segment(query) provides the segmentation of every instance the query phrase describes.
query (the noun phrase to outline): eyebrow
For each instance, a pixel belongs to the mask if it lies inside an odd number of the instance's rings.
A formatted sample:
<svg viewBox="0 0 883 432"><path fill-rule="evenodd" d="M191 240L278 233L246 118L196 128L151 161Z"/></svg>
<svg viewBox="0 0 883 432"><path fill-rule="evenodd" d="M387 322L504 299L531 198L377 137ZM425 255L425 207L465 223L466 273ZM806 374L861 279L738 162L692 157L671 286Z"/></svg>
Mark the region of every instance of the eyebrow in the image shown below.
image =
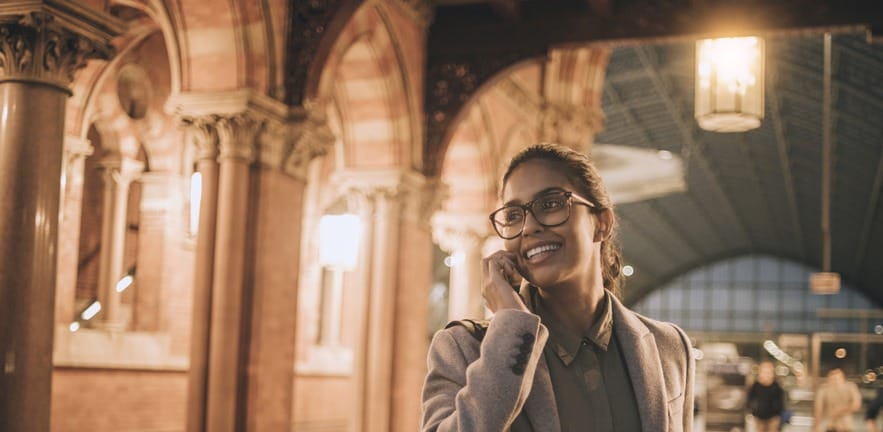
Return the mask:
<svg viewBox="0 0 883 432"><path fill-rule="evenodd" d="M535 199L541 196L549 194L555 192L564 192L566 191L563 187L554 186L542 190L534 194L531 198L531 200ZM502 204L504 207L507 206L514 205L517 200L510 200Z"/></svg>

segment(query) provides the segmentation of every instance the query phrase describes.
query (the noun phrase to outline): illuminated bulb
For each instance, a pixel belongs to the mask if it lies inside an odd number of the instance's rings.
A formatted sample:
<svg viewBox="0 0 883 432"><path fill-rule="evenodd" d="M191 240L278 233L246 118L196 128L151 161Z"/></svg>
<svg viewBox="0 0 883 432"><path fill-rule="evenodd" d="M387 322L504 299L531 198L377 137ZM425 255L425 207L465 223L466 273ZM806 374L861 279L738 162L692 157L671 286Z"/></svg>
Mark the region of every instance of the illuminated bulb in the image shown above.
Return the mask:
<svg viewBox="0 0 883 432"><path fill-rule="evenodd" d="M763 114L763 40L755 37L707 39L697 41L696 50L695 114L698 124L703 129L720 132L741 132L759 127Z"/></svg>
<svg viewBox="0 0 883 432"><path fill-rule="evenodd" d="M127 275L120 279L117 284L115 288L117 292L122 292L128 288L133 282L134 279L132 275Z"/></svg>
<svg viewBox="0 0 883 432"><path fill-rule="evenodd" d="M845 348L837 348L834 354L836 358L841 359L845 358L847 356L847 352Z"/></svg>
<svg viewBox="0 0 883 432"><path fill-rule="evenodd" d="M634 273L634 268L630 265L625 265L622 269L622 274L627 277L632 276Z"/></svg>
<svg viewBox="0 0 883 432"><path fill-rule="evenodd" d="M80 326L79 322L77 321L73 321L69 326L70 333L71 332L75 332L79 330Z"/></svg>
<svg viewBox="0 0 883 432"><path fill-rule="evenodd" d="M81 316L83 320L90 320L101 310L101 306L100 302L96 300L88 307L82 312Z"/></svg>

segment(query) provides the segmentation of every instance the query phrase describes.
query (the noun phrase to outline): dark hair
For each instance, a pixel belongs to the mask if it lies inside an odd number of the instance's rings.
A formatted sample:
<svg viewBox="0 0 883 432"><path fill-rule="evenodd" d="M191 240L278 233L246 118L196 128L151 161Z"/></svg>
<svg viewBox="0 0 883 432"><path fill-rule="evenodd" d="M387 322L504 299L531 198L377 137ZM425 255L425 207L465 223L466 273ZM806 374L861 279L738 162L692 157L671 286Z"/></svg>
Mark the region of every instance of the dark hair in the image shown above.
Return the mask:
<svg viewBox="0 0 883 432"><path fill-rule="evenodd" d="M503 187L516 168L527 161L536 160L544 160L561 165L568 179L579 189L579 193L596 205L596 211L608 209L613 210L613 205L601 178L597 170L589 156L558 144L541 143L529 147L521 151L512 158L502 180ZM601 244L601 261L603 286L621 298L622 273L622 255L618 244L617 225L615 217L608 236Z"/></svg>

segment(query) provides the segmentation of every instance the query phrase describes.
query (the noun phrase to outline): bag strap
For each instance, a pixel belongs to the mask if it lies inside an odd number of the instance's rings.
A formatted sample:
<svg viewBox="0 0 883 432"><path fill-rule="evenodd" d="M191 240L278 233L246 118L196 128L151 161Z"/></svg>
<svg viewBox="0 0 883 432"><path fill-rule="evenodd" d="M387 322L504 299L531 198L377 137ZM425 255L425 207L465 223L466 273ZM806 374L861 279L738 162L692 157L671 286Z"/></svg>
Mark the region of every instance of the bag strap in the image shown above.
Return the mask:
<svg viewBox="0 0 883 432"><path fill-rule="evenodd" d="M447 329L458 325L465 328L474 338L480 342L482 341L486 333L490 323L490 320L483 320L463 319L450 322L444 327Z"/></svg>

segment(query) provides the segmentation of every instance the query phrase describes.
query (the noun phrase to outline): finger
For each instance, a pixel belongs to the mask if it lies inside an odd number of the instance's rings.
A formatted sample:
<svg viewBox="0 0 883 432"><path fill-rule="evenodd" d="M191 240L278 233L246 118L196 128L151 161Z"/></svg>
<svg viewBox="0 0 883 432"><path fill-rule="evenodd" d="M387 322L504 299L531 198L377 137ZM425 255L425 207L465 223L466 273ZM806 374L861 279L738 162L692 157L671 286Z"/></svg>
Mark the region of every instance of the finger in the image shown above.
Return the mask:
<svg viewBox="0 0 883 432"><path fill-rule="evenodd" d="M511 286L508 277L504 268L498 266L496 271L491 271L491 278L493 282L505 285L506 286Z"/></svg>

